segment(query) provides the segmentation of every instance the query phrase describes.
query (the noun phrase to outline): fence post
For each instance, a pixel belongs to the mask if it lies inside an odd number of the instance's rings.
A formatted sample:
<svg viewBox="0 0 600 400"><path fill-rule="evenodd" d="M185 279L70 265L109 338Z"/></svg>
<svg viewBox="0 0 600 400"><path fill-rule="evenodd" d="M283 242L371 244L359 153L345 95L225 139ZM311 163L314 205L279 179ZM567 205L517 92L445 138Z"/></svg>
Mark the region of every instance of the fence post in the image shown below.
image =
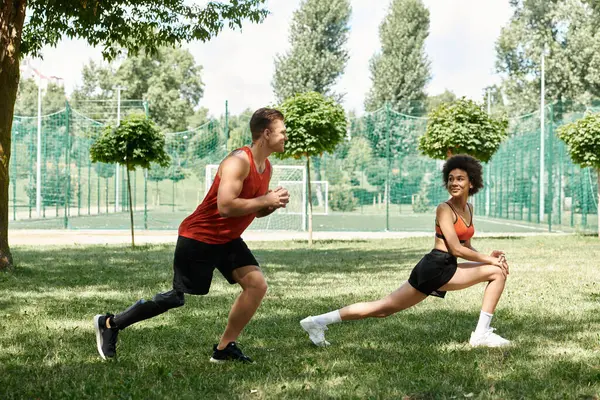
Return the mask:
<svg viewBox="0 0 600 400"><path fill-rule="evenodd" d="M66 161L65 170L66 181L65 200L64 225L64 229L68 229L69 225L70 199L70 183L71 179L70 170L70 149L71 145L70 140L70 106L67 100L66 102L66 127L65 131L66 145L65 163Z"/></svg>
<svg viewBox="0 0 600 400"><path fill-rule="evenodd" d="M229 119L228 104L228 100L226 100L225 103L225 140L226 146L229 139Z"/></svg>
<svg viewBox="0 0 600 400"><path fill-rule="evenodd" d="M148 169L145 169L144 172L144 229L147 230L148 228L148 222L147 224L148 217L147 212L148 214L147 201L147 185ZM148 102L145 100L143 104L144 106L145 113L147 120L149 117Z"/></svg>
<svg viewBox="0 0 600 400"><path fill-rule="evenodd" d="M549 121L546 123L549 125L549 129L545 130L548 132L548 148L547 152L549 156L547 165L548 171L548 201L549 205L548 216L548 231L551 232L552 230L552 223L553 201L553 185L554 151L554 141L553 118L553 111L552 104L548 105L549 113L548 111Z"/></svg>
<svg viewBox="0 0 600 400"><path fill-rule="evenodd" d="M390 179L391 159L390 136L390 108L389 103L386 102L385 108L386 118L386 151L387 161L386 184L386 191L385 189L386 197L386 226L385 230L389 232L389 206L391 194Z"/></svg>

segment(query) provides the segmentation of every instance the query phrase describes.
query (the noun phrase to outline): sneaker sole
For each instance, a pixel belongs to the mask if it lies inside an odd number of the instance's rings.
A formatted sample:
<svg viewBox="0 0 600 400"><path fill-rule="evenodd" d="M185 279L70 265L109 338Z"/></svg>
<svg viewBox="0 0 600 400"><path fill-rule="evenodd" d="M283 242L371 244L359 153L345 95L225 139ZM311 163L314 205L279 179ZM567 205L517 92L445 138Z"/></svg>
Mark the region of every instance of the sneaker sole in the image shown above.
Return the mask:
<svg viewBox="0 0 600 400"><path fill-rule="evenodd" d="M472 348L495 348L508 347L512 345L512 343L503 344L497 345L491 345L477 344L473 344L469 343Z"/></svg>
<svg viewBox="0 0 600 400"><path fill-rule="evenodd" d="M96 334L96 338L97 348L98 352L103 360L107 360L103 352L102 351L102 343L101 334L99 326L99 320L102 315L95 315L93 319L94 326Z"/></svg>
<svg viewBox="0 0 600 400"><path fill-rule="evenodd" d="M222 363L226 363L227 361L228 360L224 360L214 359L212 356L209 360L209 362L214 363L218 363L218 364Z"/></svg>

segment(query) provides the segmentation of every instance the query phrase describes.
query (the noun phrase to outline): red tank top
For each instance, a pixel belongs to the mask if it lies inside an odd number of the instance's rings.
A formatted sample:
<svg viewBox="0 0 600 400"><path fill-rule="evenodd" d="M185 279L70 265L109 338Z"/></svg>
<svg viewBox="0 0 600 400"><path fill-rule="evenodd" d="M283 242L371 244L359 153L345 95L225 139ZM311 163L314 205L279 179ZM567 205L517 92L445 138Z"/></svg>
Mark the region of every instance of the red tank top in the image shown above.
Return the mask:
<svg viewBox="0 0 600 400"><path fill-rule="evenodd" d="M240 237L243 232L252 222L256 216L256 213L238 217L224 217L220 216L217 205L217 194L221 180L218 171L206 196L203 201L192 214L182 221L179 228L179 235L188 238L211 244L223 244ZM250 171L243 183L242 190L238 198L249 199L265 195L268 190L271 174L271 165L267 158L265 165L265 169L262 174L258 172L250 148L244 147L240 149L247 154L250 164Z"/></svg>
<svg viewBox="0 0 600 400"><path fill-rule="evenodd" d="M454 223L454 228L456 232L458 238L461 243L463 243L473 237L475 231L473 223L473 213L470 204L467 203L470 212L471 218L471 222L468 227L465 222L461 216L457 213L453 205L448 202L446 202L452 209L456 216L456 220ZM445 238L438 224L436 218L436 237L443 239Z"/></svg>

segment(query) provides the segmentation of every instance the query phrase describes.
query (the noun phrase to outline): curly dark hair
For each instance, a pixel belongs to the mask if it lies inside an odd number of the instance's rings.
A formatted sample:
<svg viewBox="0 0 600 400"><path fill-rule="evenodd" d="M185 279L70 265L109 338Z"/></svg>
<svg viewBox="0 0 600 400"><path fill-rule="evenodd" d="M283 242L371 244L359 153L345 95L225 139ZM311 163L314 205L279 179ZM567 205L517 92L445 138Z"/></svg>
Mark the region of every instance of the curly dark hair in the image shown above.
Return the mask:
<svg viewBox="0 0 600 400"><path fill-rule="evenodd" d="M460 169L466 172L473 187L469 189L469 195L475 195L484 185L482 174L482 164L475 158L468 155L461 154L459 155L455 155L447 159L443 167L443 177L444 185L447 189L449 176L450 172L455 169Z"/></svg>

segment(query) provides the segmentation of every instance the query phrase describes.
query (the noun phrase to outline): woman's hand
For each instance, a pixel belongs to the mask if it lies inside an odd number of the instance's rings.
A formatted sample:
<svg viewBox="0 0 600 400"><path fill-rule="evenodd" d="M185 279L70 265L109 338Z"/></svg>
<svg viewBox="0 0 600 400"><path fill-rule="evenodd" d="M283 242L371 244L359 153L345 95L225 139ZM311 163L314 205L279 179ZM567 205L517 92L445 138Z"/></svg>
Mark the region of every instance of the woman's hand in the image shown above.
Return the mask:
<svg viewBox="0 0 600 400"><path fill-rule="evenodd" d="M498 250L494 250L493 252L492 250L491 256L497 258L501 256L505 256L505 253L502 251Z"/></svg>

